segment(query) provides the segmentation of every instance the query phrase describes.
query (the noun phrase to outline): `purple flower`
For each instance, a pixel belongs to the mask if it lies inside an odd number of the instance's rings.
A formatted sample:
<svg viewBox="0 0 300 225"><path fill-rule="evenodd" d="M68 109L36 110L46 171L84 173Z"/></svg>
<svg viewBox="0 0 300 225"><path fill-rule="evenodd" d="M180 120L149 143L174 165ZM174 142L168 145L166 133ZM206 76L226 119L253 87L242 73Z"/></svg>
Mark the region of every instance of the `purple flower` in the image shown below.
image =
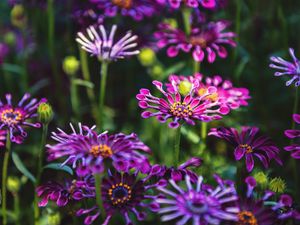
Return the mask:
<svg viewBox="0 0 300 225"><path fill-rule="evenodd" d="M104 208L107 215L102 225L107 225L112 217L113 216L119 213L124 217L126 221L126 225L131 225L133 224L129 216L130 213L134 213L139 221L145 220L147 215L146 210L150 208L153 211L157 210L158 204L153 202L156 196L147 195L147 191L156 187L160 184L148 184L146 183L150 177L147 177L143 179L137 179L138 174L130 174L126 173L122 174L118 173L112 174L109 173L109 177L104 179L102 184L102 188L101 190ZM87 215L84 221L85 225L91 224L99 215L97 205L89 209L82 209L77 212L77 216Z"/></svg>
<svg viewBox="0 0 300 225"><path fill-rule="evenodd" d="M156 81L152 82L155 87L164 95L164 98L160 98L156 97L151 94L150 90L146 89L140 89L140 93L136 97L139 101L140 108L145 109L150 109L151 111L147 110L142 113L142 118L156 117L161 123L165 123L169 119L173 120L169 123L169 127L173 128L177 128L181 122L185 122L191 125L194 125L196 120L207 122L214 120L221 119L222 117L220 114L224 115L229 113L230 109L226 105L221 105L218 101L212 102L206 99L207 96L213 94L218 90L214 87L208 87L206 91L203 95L198 97L194 97L194 94L197 89L200 83L196 80L194 81L188 94L184 96L181 95L175 81L172 82L173 88L172 92L164 90L162 82Z"/></svg>
<svg viewBox="0 0 300 225"><path fill-rule="evenodd" d="M62 165L70 164L77 168L77 173L82 176L84 176L91 172L95 173L104 171L105 161L111 161L115 169L126 172L131 169L135 168L146 174L151 168L149 163L147 157L140 153L150 153L151 151L148 146L147 146L138 139L137 135L133 133L128 135L121 133L110 135L106 132L99 134L92 130L96 127L95 126L91 128L79 124L79 132L78 134L70 123L73 133L69 134L58 128L59 133L52 132L52 138L58 142L56 145L47 145L48 151L48 160L54 160L63 157L67 157L67 158Z"/></svg>
<svg viewBox="0 0 300 225"><path fill-rule="evenodd" d="M0 130L0 148L4 147L6 142L7 131L5 130Z"/></svg>
<svg viewBox="0 0 300 225"><path fill-rule="evenodd" d="M171 7L176 9L178 8L183 4L188 7L195 8L199 7L200 5L205 8L209 8L210 9L215 7L216 5L216 0L163 0L165 1L163 2L168 1ZM159 0L157 1L162 1L160 0Z"/></svg>
<svg viewBox="0 0 300 225"><path fill-rule="evenodd" d="M37 128L41 127L40 123L32 123L27 120L37 117L37 109L40 103L45 102L45 98L39 101L37 99L33 99L26 103L30 98L30 94L26 93L19 102L17 106L13 106L12 99L12 94L6 94L6 102L2 102L0 99L0 131L6 128L9 132L11 141L17 143L21 143L27 134L23 128L23 126L29 126Z"/></svg>
<svg viewBox="0 0 300 225"><path fill-rule="evenodd" d="M300 63L298 59L296 57L294 53L294 49L290 48L289 51L290 54L293 60L293 62L290 62L285 60L280 57L277 57L273 56L269 59L275 64L270 64L270 67L276 69L277 69L281 72L275 72L274 76L281 76L285 75L290 76L290 81L289 79L286 83L286 86L290 86L294 81L297 88L300 84Z"/></svg>
<svg viewBox="0 0 300 225"><path fill-rule="evenodd" d="M227 51L223 45L229 45L235 48L236 44L232 39L235 35L233 32L222 32L229 26L229 22L223 21L216 21L218 22L213 22L201 24L201 26L191 26L191 35L186 35L182 30L174 28L169 24L163 23L159 25L159 30L155 34L156 39L158 40L157 45L160 49L168 46L167 53L168 57L176 57L180 50L187 53L192 51L192 54L195 61L199 62L203 62L206 52L208 62L213 63L216 58L216 53L222 58L227 58Z"/></svg>
<svg viewBox="0 0 300 225"><path fill-rule="evenodd" d="M97 56L100 61L111 61L124 58L130 56L139 54L139 50L133 50L137 45L136 41L138 36L132 35L131 31L128 31L125 36L124 36L116 42L114 42L114 37L116 32L117 26L113 25L109 35L107 34L105 29L103 25L99 26L100 33L97 32L94 26L90 26L86 31L87 33L86 37L82 32L79 32L78 31L76 41L83 47L81 48L88 52L93 56Z"/></svg>
<svg viewBox="0 0 300 225"><path fill-rule="evenodd" d="M123 16L129 16L133 18L134 20L139 21L143 19L145 18L143 17L150 17L157 13L158 9L159 9L157 3L153 0L90 0L90 2L96 4L98 9L102 10L101 14L105 17L114 17L119 13Z"/></svg>
<svg viewBox="0 0 300 225"><path fill-rule="evenodd" d="M294 143L290 145L285 147L284 149L287 151L291 151L292 152L291 156L296 159L300 159L300 144L296 143ZM292 130L286 130L285 133L286 136L291 139L296 139L300 140L300 130L294 129ZM293 114L293 120L298 124L300 124L300 114Z"/></svg>
<svg viewBox="0 0 300 225"><path fill-rule="evenodd" d="M239 133L236 129L232 128L226 128L223 127L219 128L212 128L209 134L226 140L235 147L234 154L236 160L241 160L244 156L246 160L246 167L248 172L252 171L254 167L254 156L258 158L263 164L265 168L268 168L271 160L274 159L278 164L282 165L281 159L279 157L279 148L273 143L269 137L262 136L258 136L259 128L253 127L242 127L242 131Z"/></svg>
<svg viewBox="0 0 300 225"><path fill-rule="evenodd" d="M219 179L215 179L218 183L217 187L214 188L203 183L203 176L198 177L196 188L193 188L189 176L186 176L186 189L184 189L171 179L170 183L177 192L161 187L158 188L165 196L156 200L161 206L166 205L166 207L161 207L158 212L165 215L162 216L162 221L169 221L175 219L181 219L175 224L180 225L188 224L188 221L192 220L194 224L208 225L209 224L221 224L222 221L237 221L237 214L240 210L234 205L238 198L236 194L236 191L233 185L226 185Z"/></svg>

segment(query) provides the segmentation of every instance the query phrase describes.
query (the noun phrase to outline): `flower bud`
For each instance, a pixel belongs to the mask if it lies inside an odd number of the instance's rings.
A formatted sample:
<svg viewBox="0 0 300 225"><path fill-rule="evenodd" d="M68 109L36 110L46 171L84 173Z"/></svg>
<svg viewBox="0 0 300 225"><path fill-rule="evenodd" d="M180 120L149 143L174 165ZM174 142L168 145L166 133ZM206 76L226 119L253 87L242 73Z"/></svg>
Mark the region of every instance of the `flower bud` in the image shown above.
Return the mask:
<svg viewBox="0 0 300 225"><path fill-rule="evenodd" d="M284 192L286 188L286 184L284 180L282 178L278 177L275 177L277 178L273 178L270 182L269 187L269 189L272 191L276 193L280 193L279 194Z"/></svg>
<svg viewBox="0 0 300 225"><path fill-rule="evenodd" d="M4 39L3 39L6 44L10 46L14 46L16 44L16 40L17 38L14 32L8 32L4 35Z"/></svg>
<svg viewBox="0 0 300 225"><path fill-rule="evenodd" d="M151 70L151 75L156 78L162 77L161 76L163 72L163 67L159 65L156 65L152 67Z"/></svg>
<svg viewBox="0 0 300 225"><path fill-rule="evenodd" d="M10 192L15 193L17 193L20 189L21 184L20 180L16 177L12 177L10 175L7 180L7 188Z"/></svg>
<svg viewBox="0 0 300 225"><path fill-rule="evenodd" d="M47 216L47 221L48 223L46 224L51 225L60 225L61 223L61 217L59 213L60 212L55 212L57 213L52 213L48 215Z"/></svg>
<svg viewBox="0 0 300 225"><path fill-rule="evenodd" d="M27 18L25 14L25 10L23 6L20 4L15 4L11 11L11 23L15 26L22 29L23 27L24 29L27 22Z"/></svg>
<svg viewBox="0 0 300 225"><path fill-rule="evenodd" d="M181 81L178 88L179 88L179 93L184 96L188 94L190 91L192 87L192 83L191 83L188 81Z"/></svg>
<svg viewBox="0 0 300 225"><path fill-rule="evenodd" d="M258 172L253 175L255 176L253 176L259 186L261 186L264 190L267 187L269 180L268 176L263 172Z"/></svg>
<svg viewBox="0 0 300 225"><path fill-rule="evenodd" d="M67 75L71 76L75 75L79 68L80 64L80 63L76 58L75 56L69 56L65 57L65 58L63 62L63 70Z"/></svg>
<svg viewBox="0 0 300 225"><path fill-rule="evenodd" d="M155 63L156 55L155 57L155 52L150 48L143 48L138 56L138 57L140 61L143 66L150 66L154 64Z"/></svg>
<svg viewBox="0 0 300 225"><path fill-rule="evenodd" d="M44 102L40 104L37 110L38 114L38 118L41 123L46 124L50 123L53 118L53 113L54 115L51 105L48 103Z"/></svg>

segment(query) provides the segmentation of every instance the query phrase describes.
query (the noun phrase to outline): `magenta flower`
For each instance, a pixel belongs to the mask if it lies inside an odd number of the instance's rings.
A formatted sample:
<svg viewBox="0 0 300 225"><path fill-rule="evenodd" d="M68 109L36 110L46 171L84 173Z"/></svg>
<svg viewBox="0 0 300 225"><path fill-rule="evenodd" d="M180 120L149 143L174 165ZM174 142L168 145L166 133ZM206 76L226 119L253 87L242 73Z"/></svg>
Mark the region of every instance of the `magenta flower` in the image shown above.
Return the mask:
<svg viewBox="0 0 300 225"><path fill-rule="evenodd" d="M155 0L158 2L162 4L166 4L168 2L171 7L177 9L181 6L181 4L186 6L189 7L194 8L198 8L200 5L205 8L212 9L210 8L215 8L216 4L216 0Z"/></svg>
<svg viewBox="0 0 300 225"><path fill-rule="evenodd" d="M162 192L164 196L155 200L162 206L158 211L159 214L164 214L161 219L163 221L168 221L178 219L175 225L184 225L191 221L196 225L221 224L221 222L230 221L237 221L237 213L239 212L239 208L234 204L238 199L234 185L226 185L218 179L215 180L219 183L215 188L209 185L203 184L203 177L200 175L197 181L196 188L193 187L189 176L185 176L186 184L186 188L183 188L177 184L173 179L169 180L170 183L176 191L170 190L163 187L159 187L158 190Z"/></svg>
<svg viewBox="0 0 300 225"><path fill-rule="evenodd" d="M296 159L300 159L300 144L298 143L294 143L290 145L285 147L284 149L287 151L291 151L292 152L291 156ZM286 136L291 139L296 139L300 140L300 130L294 129L292 130L286 130L285 133ZM293 114L293 119L295 122L296 123L300 125L300 114Z"/></svg>
<svg viewBox="0 0 300 225"><path fill-rule="evenodd" d="M172 119L169 123L169 128L176 128L181 124L179 123L185 122L193 126L197 120L208 122L214 120L222 119L222 115L228 114L230 110L227 106L221 105L218 101L212 102L206 99L209 95L213 94L218 90L214 87L209 87L203 95L198 97L194 97L195 89L196 91L199 85L198 81L193 82L192 86L188 94L184 96L181 95L177 86L174 80L173 85L173 92L165 91L163 88L163 84L158 81L152 81L153 85L164 95L164 98L160 98L156 97L151 94L150 90L146 89L141 89L139 94L136 97L139 101L140 108L145 109L150 109L145 111L141 114L143 118L156 117L161 123L165 123L167 120Z"/></svg>
<svg viewBox="0 0 300 225"><path fill-rule="evenodd" d="M105 61L113 61L118 59L122 59L126 57L139 54L139 51L134 49L137 45L136 41L138 36L132 35L131 31L128 31L125 36L124 36L116 42L114 42L114 39L117 27L116 25L113 25L109 35L107 34L105 29L103 25L99 26L100 33L97 32L94 26L90 26L87 30L87 35L85 36L82 32L78 32L76 40L82 47L85 51L90 52L92 56L96 56L100 61L104 60Z"/></svg>
<svg viewBox="0 0 300 225"><path fill-rule="evenodd" d="M0 130L0 148L4 147L6 142L7 131L5 130Z"/></svg>
<svg viewBox="0 0 300 225"><path fill-rule="evenodd" d="M226 140L235 147L234 154L236 160L241 160L244 156L246 160L246 167L248 172L252 171L254 167L254 157L257 157L262 163L265 168L268 168L271 160L274 159L278 164L282 165L282 161L279 157L279 148L272 142L270 138L263 136L258 136L259 128L253 127L242 127L242 131L239 133L236 129L232 128L226 128L222 127L220 128L212 128L208 135L212 135Z"/></svg>
<svg viewBox="0 0 300 225"><path fill-rule="evenodd" d="M187 88L192 86L193 81L198 79L199 86L195 93L196 96L201 96L205 93L208 88L212 86L217 88L217 91L213 94L206 97L213 102L218 100L220 102L224 105L226 105L232 109L236 109L242 106L247 106L248 104L247 100L251 98L249 95L249 90L246 88L241 88L233 87L232 82L228 80L224 80L218 75L211 77L206 77L204 80L203 74L197 73L192 76L181 76L171 75L169 78L170 82L175 80L177 87L178 85L179 90L182 89L181 91L188 91ZM168 91L173 92L173 85L170 83L166 84Z"/></svg>
<svg viewBox="0 0 300 225"><path fill-rule="evenodd" d="M28 121L31 119L37 117L37 109L40 103L44 102L47 100L42 98L39 102L37 99L33 99L26 103L30 98L30 94L26 93L19 102L17 106L13 106L12 99L12 94L6 94L6 102L2 102L0 99L0 130L7 129L9 132L11 141L17 143L21 143L27 135L23 127L29 126L38 128L42 125L39 123L32 123Z"/></svg>
<svg viewBox="0 0 300 225"><path fill-rule="evenodd" d="M296 87L300 86L300 63L298 59L296 57L294 53L294 49L290 48L289 51L290 54L293 60L293 62L290 62L285 60L280 57L278 57L272 56L270 59L273 63L269 65L271 66L269 67L280 70L280 72L275 72L274 76L281 76L286 75L290 77L290 78L291 79L286 82L286 86L288 86L292 84L294 81Z"/></svg>
<svg viewBox="0 0 300 225"><path fill-rule="evenodd" d="M58 128L59 133L52 132L52 138L59 143L52 145L47 145L48 160L53 160L64 157L68 157L67 158L62 165L68 164L72 165L80 176L84 176L91 172L95 173L104 171L106 161L110 161L116 170L126 172L133 168L139 170L144 173L147 173L151 168L147 158L141 153L150 153L151 151L148 146L147 146L138 139L137 135L133 133L129 135L126 135L121 133L109 135L106 131L98 135L94 130L95 126L91 128L79 124L79 132L78 134L72 125L70 123L73 133L69 134Z"/></svg>
<svg viewBox="0 0 300 225"><path fill-rule="evenodd" d="M212 63L215 61L217 53L220 58L227 58L227 51L223 45L229 45L235 48L236 44L232 39L235 35L233 32L223 32L229 26L229 22L225 21L218 21L216 22L211 22L207 24L201 24L201 26L191 26L191 35L187 35L181 30L173 27L169 24L165 23L159 24L159 30L155 34L156 39L158 40L157 45L160 48L168 47L167 52L168 57L176 57L181 49L185 53L192 52L193 57L195 61L200 62L204 60L206 53L208 62Z"/></svg>

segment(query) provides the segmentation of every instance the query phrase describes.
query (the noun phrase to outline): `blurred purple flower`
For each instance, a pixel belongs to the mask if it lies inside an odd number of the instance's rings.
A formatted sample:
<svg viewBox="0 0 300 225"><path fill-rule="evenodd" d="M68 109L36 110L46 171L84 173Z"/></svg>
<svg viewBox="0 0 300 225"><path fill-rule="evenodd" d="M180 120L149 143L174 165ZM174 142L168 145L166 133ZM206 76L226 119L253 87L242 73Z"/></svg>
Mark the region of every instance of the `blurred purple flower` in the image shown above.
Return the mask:
<svg viewBox="0 0 300 225"><path fill-rule="evenodd" d="M17 106L13 106L12 99L12 94L6 94L6 102L2 102L0 99L0 131L6 128L9 132L11 141L20 144L27 135L27 134L23 128L23 126L29 126L37 128L41 127L41 123L32 123L27 120L37 117L37 109L40 103L46 102L46 99L42 99L39 101L36 99L31 99L28 103L24 103L30 99L30 94L26 93L19 102Z"/></svg>
<svg viewBox="0 0 300 225"><path fill-rule="evenodd" d="M87 30L87 35L85 36L82 32L78 32L76 40L81 46L85 51L89 52L92 56L96 56L100 61L104 60L105 61L111 61L124 58L130 56L139 54L139 50L131 50L137 46L136 41L138 37L136 35L132 35L131 31L128 31L126 35L124 36L118 41L114 44L114 39L117 27L116 25L113 25L109 35L107 34L103 25L99 26L100 33L97 32L94 26L90 26Z"/></svg>
<svg viewBox="0 0 300 225"><path fill-rule="evenodd" d="M59 133L52 132L52 138L58 142L56 145L47 145L48 160L54 160L63 157L68 157L61 165L69 164L76 168L78 175L83 176L91 172L96 173L104 171L106 160L111 160L113 167L119 171L127 172L131 169L134 168L146 174L151 168L147 157L140 153L150 153L151 151L148 146L147 146L138 139L137 135L133 133L128 135L121 133L110 135L105 132L98 134L93 130L95 126L91 128L79 124L79 132L78 134L71 123L70 125L73 133L69 134L58 128Z"/></svg>
<svg viewBox="0 0 300 225"><path fill-rule="evenodd" d="M212 128L208 135L212 135L226 140L235 147L234 154L236 160L241 160L244 156L246 160L246 167L248 172L252 171L254 167L254 156L258 158L261 161L265 168L268 168L271 160L274 159L278 164L282 165L282 161L279 157L279 148L273 143L269 137L262 136L258 136L259 128L255 127L243 127L240 134L236 129L232 128L226 128L222 127L220 128Z"/></svg>
<svg viewBox="0 0 300 225"><path fill-rule="evenodd" d="M158 40L157 45L160 49L168 46L167 53L168 57L176 57L180 50L187 53L192 51L192 54L195 61L200 62L204 61L206 51L208 63L213 63L216 58L216 53L222 58L226 58L228 53L223 45L229 45L235 48L236 44L232 39L236 34L232 32L222 32L229 26L229 22L220 20L220 21L201 24L201 26L191 26L191 35L187 35L181 29L173 28L170 24L164 23L159 24L159 30L154 34L156 39Z"/></svg>
<svg viewBox="0 0 300 225"><path fill-rule="evenodd" d="M205 8L211 9L215 7L216 5L216 0L155 0L161 4L165 4L169 3L169 5L173 8L177 9L182 5L180 4L187 6L187 7L196 8L200 6L200 5Z"/></svg>
<svg viewBox="0 0 300 225"><path fill-rule="evenodd" d="M184 189L171 179L169 182L177 192L161 187L157 189L166 195L156 200L161 206L166 204L166 207L161 207L158 211L158 213L163 214L162 221L169 221L175 219L181 219L175 224L180 225L184 225L188 223L188 221L192 220L193 224L199 224L203 225L214 224L221 224L222 221L237 221L237 214L239 210L235 203L238 199L234 185L226 185L219 179L215 179L218 183L217 187L211 187L203 184L203 176L198 177L196 188L193 188L189 176L185 176L186 184L186 189Z"/></svg>
<svg viewBox="0 0 300 225"><path fill-rule="evenodd" d="M177 128L180 124L180 122L185 122L191 125L194 125L196 120L207 122L214 120L217 120L223 118L220 114L224 115L229 113L230 110L229 107L221 105L218 101L212 102L206 99L207 96L213 94L218 90L214 87L208 87L206 91L202 96L198 97L194 97L195 92L199 86L199 82L196 80L192 84L192 86L188 94L182 97L177 86L175 81L171 82L173 86L173 92L163 90L163 84L158 81L152 81L153 85L163 94L165 98L160 98L156 97L151 94L150 90L146 89L140 89L140 93L135 97L138 99L140 108L153 110L154 112L146 110L142 114L142 118L156 117L161 123L165 123L169 119L173 119L169 124L169 128Z"/></svg>
<svg viewBox="0 0 300 225"><path fill-rule="evenodd" d="M298 59L296 57L294 53L294 49L290 48L289 51L290 54L293 60L293 62L290 62L285 60L280 57L278 57L272 56L270 59L273 63L269 65L271 66L269 67L280 70L280 72L275 72L274 76L281 76L286 75L290 77L290 78L291 79L286 82L286 86L288 86L292 84L294 81L296 87L300 86L300 63Z"/></svg>
<svg viewBox="0 0 300 225"><path fill-rule="evenodd" d="M284 149L287 151L291 151L292 152L291 156L296 159L300 159L300 144L298 143L294 143L290 145L285 147ZM294 129L290 130L286 130L285 133L286 136L291 139L296 139L300 140L300 130ZM295 122L296 123L300 125L300 114L293 114L293 119Z"/></svg>

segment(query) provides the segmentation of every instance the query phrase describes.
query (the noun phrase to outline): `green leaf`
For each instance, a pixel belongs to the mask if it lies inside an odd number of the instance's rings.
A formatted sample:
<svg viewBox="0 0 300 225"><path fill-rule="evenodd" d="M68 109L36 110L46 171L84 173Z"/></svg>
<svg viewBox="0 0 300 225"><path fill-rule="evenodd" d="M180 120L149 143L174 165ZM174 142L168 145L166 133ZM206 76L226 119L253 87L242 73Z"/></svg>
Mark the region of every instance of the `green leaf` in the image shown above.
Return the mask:
<svg viewBox="0 0 300 225"><path fill-rule="evenodd" d="M17 154L18 153L13 152L12 154L12 158L15 165L20 172L34 183L36 182L36 179L32 174L25 166Z"/></svg>
<svg viewBox="0 0 300 225"><path fill-rule="evenodd" d="M185 64L184 62L181 62L177 63L173 65L172 66L167 68L163 74L163 76L164 78L170 75L171 74L175 74L184 68Z"/></svg>
<svg viewBox="0 0 300 225"><path fill-rule="evenodd" d="M2 65L2 69L5 71L18 74L22 74L24 70L23 69L21 66L15 64L11 64L5 63L3 64Z"/></svg>
<svg viewBox="0 0 300 225"><path fill-rule="evenodd" d="M73 171L70 167L65 165L63 166L62 167L60 163L52 163L50 164L49 164L43 167L45 168L42 169L50 169L64 171L70 174L71 175L73 175Z"/></svg>
<svg viewBox="0 0 300 225"><path fill-rule="evenodd" d="M192 143L197 144L200 142L200 138L198 134L193 131L188 129L183 126L182 127L181 132L185 137L186 135L186 138L192 142Z"/></svg>

